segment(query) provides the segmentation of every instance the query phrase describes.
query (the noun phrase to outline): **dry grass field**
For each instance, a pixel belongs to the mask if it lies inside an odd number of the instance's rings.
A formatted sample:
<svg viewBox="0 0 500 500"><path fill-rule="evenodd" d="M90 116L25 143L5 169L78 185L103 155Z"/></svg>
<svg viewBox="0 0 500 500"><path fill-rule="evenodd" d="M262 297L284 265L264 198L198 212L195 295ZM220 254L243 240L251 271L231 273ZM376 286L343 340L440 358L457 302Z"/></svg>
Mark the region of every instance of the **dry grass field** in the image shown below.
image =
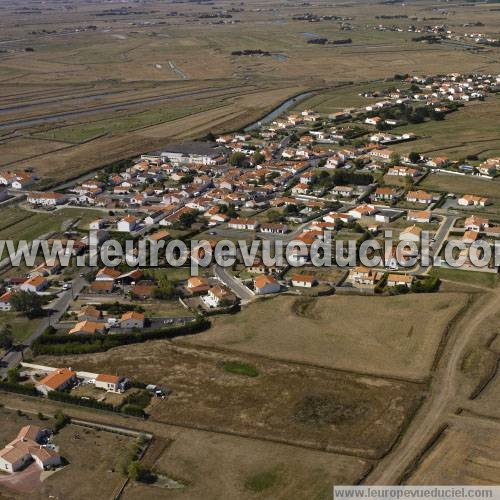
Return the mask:
<svg viewBox="0 0 500 500"><path fill-rule="evenodd" d="M279 362L256 356L222 352L163 341L157 341L109 350L105 353L78 356L40 357L36 361L53 366L71 366L80 369L120 373L145 382L153 382L169 387L174 392L166 400L154 399L149 410L151 414L150 420L167 424L186 425L288 443L367 458L375 458L381 455L397 437L417 405L422 393L422 385ZM226 363L241 369L242 373L235 373Z"/></svg>
<svg viewBox="0 0 500 500"><path fill-rule="evenodd" d="M500 426L478 419L469 419L465 422L458 421L450 427L427 453L407 482L407 484L420 485L450 485L454 484L481 485L488 485L497 484L500 473Z"/></svg>
<svg viewBox="0 0 500 500"><path fill-rule="evenodd" d="M239 314L237 327L233 318L229 316L214 318L212 329L188 338L192 344L217 346L279 358L307 362L328 367L366 373L412 379L422 379L428 375L438 346L444 330L466 301L465 294L444 293L387 297L332 296L320 298L316 300L284 297L262 300L250 305Z"/></svg>
<svg viewBox="0 0 500 500"><path fill-rule="evenodd" d="M125 500L140 498L147 500L166 497L174 499L213 500L224 498L236 498L245 500L271 498L278 499L308 499L325 500L331 498L331 489L334 484L354 484L362 477L368 467L368 462L358 458L320 452L226 435L206 433L192 430L178 430L173 436L173 441L152 467L154 471L180 482L184 487L180 489L165 490L155 485L142 485L134 482L128 485L123 496Z"/></svg>
<svg viewBox="0 0 500 500"><path fill-rule="evenodd" d="M491 198L500 198L500 181L495 179L491 180L476 178L469 176L452 175L442 174L430 174L424 179L420 185L423 189L427 189L437 191L451 192L458 195L470 193Z"/></svg>

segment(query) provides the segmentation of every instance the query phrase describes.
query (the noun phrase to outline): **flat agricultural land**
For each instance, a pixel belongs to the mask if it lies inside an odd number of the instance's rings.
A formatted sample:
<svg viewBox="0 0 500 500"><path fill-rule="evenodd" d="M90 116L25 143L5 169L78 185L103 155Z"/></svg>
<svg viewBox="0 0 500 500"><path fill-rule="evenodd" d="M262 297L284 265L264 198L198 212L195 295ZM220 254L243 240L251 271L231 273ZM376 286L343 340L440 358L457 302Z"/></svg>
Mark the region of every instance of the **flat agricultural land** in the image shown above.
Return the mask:
<svg viewBox="0 0 500 500"><path fill-rule="evenodd" d="M460 484L475 485L486 485L497 484L500 471L500 432L499 427L477 419L473 419L467 422L459 422L447 429L438 441L426 454L406 483L413 485L427 485L431 484L452 485Z"/></svg>
<svg viewBox="0 0 500 500"><path fill-rule="evenodd" d="M237 324L232 316L214 318L212 329L188 338L193 344L216 346L278 358L306 362L329 367L357 372L413 379L422 379L428 375L444 330L466 301L466 294L440 293L385 297L336 296L324 297L313 300L305 298L279 297L257 301L246 308L238 315Z"/></svg>
<svg viewBox="0 0 500 500"><path fill-rule="evenodd" d="M275 361L263 357L223 352L164 341L154 341L139 345L131 345L92 355L53 357L46 356L37 358L37 362L53 366L71 366L79 369L121 374L148 383L153 382L171 389L172 393L166 400L154 399L148 409L150 421L191 426L205 430L234 433L250 437L276 441L367 458L375 458L381 455L397 437L417 406L422 394L423 385L407 382L360 375Z"/></svg>
<svg viewBox="0 0 500 500"><path fill-rule="evenodd" d="M331 487L336 484L355 484L363 475L370 466L366 461L358 458L325 453L234 436L179 429L175 433L169 446L153 465L153 470L160 475L170 477L185 486L180 489L172 489L166 490L156 485L128 484L123 496L124 500L132 500L138 498L146 500L155 500L160 497L202 499L237 498L243 500L261 498L288 499L331 499Z"/></svg>
<svg viewBox="0 0 500 500"><path fill-rule="evenodd" d="M156 149L173 140L233 130L255 120L293 94L310 90L325 90L304 103L326 113L361 103L358 93L365 88L387 86L383 80L397 74L428 74L481 71L494 74L499 71L498 48L471 50L462 43L423 44L412 41L413 33L406 32L408 24L425 25L430 17L436 18L435 5L429 0L397 7L368 0L345 2L335 6L335 15L345 17L345 22L335 19L311 23L295 17L302 14L333 15L330 6L317 1L305 6L253 0L232 9L217 0L209 5L190 2L171 4L151 0L146 7L126 9L83 0L75 9L61 9L57 2L50 0L43 9L22 0L14 4L6 2L0 6L2 37L0 65L1 106L0 133L0 164L5 168L18 168L31 164L48 185L123 158ZM499 150L493 139L495 116L469 110L446 119L444 123L424 125L416 145L431 149L446 147L451 153ZM489 3L461 6L437 16L459 33L466 33L465 22L482 22L481 32L493 35L498 32L498 16ZM312 37L324 37L330 40L352 38L352 44L323 46L306 42ZM232 51L251 49L270 51L270 56L235 56ZM439 144L435 144L433 125L444 126ZM400 30L379 31L378 25L398 25ZM383 19L378 16L394 16L395 12L408 17L399 19ZM216 18L223 11L230 17Z"/></svg>

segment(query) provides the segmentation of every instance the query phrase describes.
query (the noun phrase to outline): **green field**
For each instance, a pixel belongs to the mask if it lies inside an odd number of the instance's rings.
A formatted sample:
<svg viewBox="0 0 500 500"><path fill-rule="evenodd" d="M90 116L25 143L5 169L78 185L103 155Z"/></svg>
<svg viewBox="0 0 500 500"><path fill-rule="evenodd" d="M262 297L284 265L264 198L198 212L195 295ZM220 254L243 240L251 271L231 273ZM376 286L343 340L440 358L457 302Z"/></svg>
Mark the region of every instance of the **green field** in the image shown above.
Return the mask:
<svg viewBox="0 0 500 500"><path fill-rule="evenodd" d="M439 277L440 279L458 282L472 285L492 288L496 286L498 281L498 274L488 273L476 271L465 271L453 269L438 268L434 267L431 271L430 275Z"/></svg>
<svg viewBox="0 0 500 500"><path fill-rule="evenodd" d="M13 337L14 342L21 342L27 339L34 331L39 324L41 319L36 319L30 320L23 316L22 316L15 312L0 312L0 323L2 326L7 324L11 325L12 329Z"/></svg>

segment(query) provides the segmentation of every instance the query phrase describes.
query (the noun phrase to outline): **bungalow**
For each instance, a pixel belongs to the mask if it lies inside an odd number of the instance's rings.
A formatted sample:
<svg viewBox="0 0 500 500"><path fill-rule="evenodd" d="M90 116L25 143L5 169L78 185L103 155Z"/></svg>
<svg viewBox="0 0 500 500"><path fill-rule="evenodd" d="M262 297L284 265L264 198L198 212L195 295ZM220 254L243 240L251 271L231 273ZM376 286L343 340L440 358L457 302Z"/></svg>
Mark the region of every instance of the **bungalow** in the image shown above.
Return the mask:
<svg viewBox="0 0 500 500"><path fill-rule="evenodd" d="M295 274L291 277L292 286L297 287L301 287L310 288L316 284L316 280L314 276L313 275Z"/></svg>
<svg viewBox="0 0 500 500"><path fill-rule="evenodd" d="M237 219L231 219L228 223L228 227L232 229L245 230L256 230L257 226L259 225L257 220L251 219L239 218L235 218Z"/></svg>
<svg viewBox="0 0 500 500"><path fill-rule="evenodd" d="M104 267L99 270L96 275L96 281L115 281L121 274L121 272L117 269L110 268L108 267Z"/></svg>
<svg viewBox="0 0 500 500"><path fill-rule="evenodd" d="M95 380L95 387L99 389L103 389L109 392L119 393L123 392L126 388L128 381L126 377L114 375L102 374L98 374Z"/></svg>
<svg viewBox="0 0 500 500"><path fill-rule="evenodd" d="M396 199L397 197L397 192L394 188L386 187L378 187L375 192L374 195L374 199L378 201L392 201Z"/></svg>
<svg viewBox="0 0 500 500"><path fill-rule="evenodd" d="M24 468L33 461L42 469L44 469L61 464L61 456L54 450L43 446L44 439L49 432L43 431L38 427L33 425L28 425L21 428L16 438L5 446L0 452L0 470L12 473Z"/></svg>
<svg viewBox="0 0 500 500"><path fill-rule="evenodd" d="M121 328L126 329L138 328L141 329L144 327L145 318L144 314L136 311L128 311L121 316L120 325Z"/></svg>
<svg viewBox="0 0 500 500"><path fill-rule="evenodd" d="M436 157L427 161L427 165L431 167L438 168L444 167L448 165L450 161L448 157Z"/></svg>
<svg viewBox="0 0 500 500"><path fill-rule="evenodd" d="M114 288L114 281L110 280L102 281L97 280L90 284L90 292L96 294L109 294L113 292Z"/></svg>
<svg viewBox="0 0 500 500"><path fill-rule="evenodd" d="M308 193L310 189L309 184L299 183L292 188L291 192L295 195L303 195Z"/></svg>
<svg viewBox="0 0 500 500"><path fill-rule="evenodd" d="M10 311L12 308L10 301L13 295L13 293L9 291L7 291L0 296L0 311Z"/></svg>
<svg viewBox="0 0 500 500"><path fill-rule="evenodd" d="M410 191L407 193L406 200L407 201L411 203L427 204L431 204L433 201L433 195L425 191L421 190L416 190L418 191Z"/></svg>
<svg viewBox="0 0 500 500"><path fill-rule="evenodd" d="M348 279L351 283L361 285L375 285L380 278L380 273L373 269L367 268L363 266L359 266L352 269L349 273Z"/></svg>
<svg viewBox="0 0 500 500"><path fill-rule="evenodd" d="M362 217L375 215L374 214L378 211L377 210L373 205L366 204L364 204L350 210L348 213L355 219L361 219Z"/></svg>
<svg viewBox="0 0 500 500"><path fill-rule="evenodd" d="M432 217L432 212L430 211L409 211L407 216L407 220L409 221L423 223L428 223L431 221Z"/></svg>
<svg viewBox="0 0 500 500"><path fill-rule="evenodd" d="M413 283L414 277L410 275L390 274L389 274L387 278L387 286L391 287L396 286L403 285L409 287Z"/></svg>
<svg viewBox="0 0 500 500"><path fill-rule="evenodd" d="M331 223L337 225L342 222L347 224L347 223L351 222L354 218L350 213L341 213L331 212L324 216L323 217L323 221L327 223Z"/></svg>
<svg viewBox="0 0 500 500"><path fill-rule="evenodd" d="M490 204L490 202L489 198L479 196L470 194L466 194L459 198L457 203L461 206L479 206L484 207L489 204Z"/></svg>
<svg viewBox="0 0 500 500"><path fill-rule="evenodd" d="M55 206L63 203L67 199L63 194L54 192L30 192L27 196L28 203L32 204L48 206Z"/></svg>
<svg viewBox="0 0 500 500"><path fill-rule="evenodd" d="M165 230L160 230L158 231L153 233L147 236L147 240L151 242L152 243L158 243L158 242L167 240L170 236L169 232Z"/></svg>
<svg viewBox="0 0 500 500"><path fill-rule="evenodd" d="M337 185L339 186L335 186L332 190L332 194L345 198L352 197L354 190L354 188L350 186L345 186Z"/></svg>
<svg viewBox="0 0 500 500"><path fill-rule="evenodd" d="M79 320L82 321L92 321L97 322L102 319L102 312L93 306L88 305L81 308L77 315Z"/></svg>
<svg viewBox="0 0 500 500"><path fill-rule="evenodd" d="M35 178L33 175L29 174L23 174L25 173L16 175L16 179L12 182L12 188L14 189L18 189L18 190L27 188L35 182Z"/></svg>
<svg viewBox="0 0 500 500"><path fill-rule="evenodd" d="M402 241L411 241L416 242L420 241L422 230L420 227L413 225L407 228L406 228L400 233L399 238Z"/></svg>
<svg viewBox="0 0 500 500"><path fill-rule="evenodd" d="M61 369L56 369L47 374L44 378L35 384L35 389L46 396L50 391L67 389L77 382L76 373L69 368L59 368Z"/></svg>
<svg viewBox="0 0 500 500"><path fill-rule="evenodd" d="M20 289L23 291L38 293L45 289L49 285L45 277L37 275L32 277L27 280L22 284L21 283Z"/></svg>
<svg viewBox="0 0 500 500"><path fill-rule="evenodd" d="M255 293L259 295L277 293L280 291L281 287L277 280L273 277L265 274L257 276L254 280Z"/></svg>
<svg viewBox="0 0 500 500"><path fill-rule="evenodd" d="M419 172L418 170L410 167L403 166L397 165L399 166L394 166L389 168L387 172L387 175L397 176L401 176L405 177L408 176L413 178L417 176L418 176Z"/></svg>
<svg viewBox="0 0 500 500"><path fill-rule="evenodd" d="M197 295L208 291L210 288L207 278L195 276L189 278L185 287L186 291L191 295Z"/></svg>
<svg viewBox="0 0 500 500"><path fill-rule="evenodd" d="M375 116L373 117L369 117L365 119L365 123L368 124L376 126L377 125L380 123L383 123L383 119L379 116Z"/></svg>
<svg viewBox="0 0 500 500"><path fill-rule="evenodd" d="M106 328L105 323L97 321L84 320L77 323L68 333L71 334L89 334L104 333Z"/></svg>
<svg viewBox="0 0 500 500"><path fill-rule="evenodd" d="M201 297L203 301L210 307L215 308L227 305L233 304L236 300L235 295L227 287L220 285L216 285L208 290L208 294Z"/></svg>
<svg viewBox="0 0 500 500"><path fill-rule="evenodd" d="M130 215L129 215L119 221L117 225L117 230L121 232L131 232L135 230L138 224L137 225L137 220L134 216Z"/></svg>
<svg viewBox="0 0 500 500"><path fill-rule="evenodd" d="M480 231L484 229L489 227L489 220L485 218L475 215L469 216L471 217L466 218L464 222L464 226L466 230Z"/></svg>
<svg viewBox="0 0 500 500"><path fill-rule="evenodd" d="M288 226L284 224L276 223L262 223L260 227L260 232L264 233L277 234L283 234L287 233L288 229Z"/></svg>
<svg viewBox="0 0 500 500"><path fill-rule="evenodd" d="M470 230L466 230L468 231L465 231L462 237L462 241L465 243L470 244L474 243L479 237L479 232Z"/></svg>

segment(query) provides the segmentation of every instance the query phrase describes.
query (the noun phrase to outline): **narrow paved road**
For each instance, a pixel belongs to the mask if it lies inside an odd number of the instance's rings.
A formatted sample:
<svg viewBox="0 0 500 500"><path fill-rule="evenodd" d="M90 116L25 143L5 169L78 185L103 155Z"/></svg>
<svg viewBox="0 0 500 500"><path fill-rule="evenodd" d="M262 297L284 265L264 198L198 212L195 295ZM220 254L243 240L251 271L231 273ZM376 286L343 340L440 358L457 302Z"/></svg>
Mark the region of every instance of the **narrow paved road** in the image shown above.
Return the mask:
<svg viewBox="0 0 500 500"><path fill-rule="evenodd" d="M9 369L18 365L22 359L23 355L38 337L40 337L48 326L57 322L62 316L75 296L78 295L86 284L85 279L79 277L72 280L72 289L62 292L58 298L53 302L52 307L53 311L50 316L43 318L39 325L27 340L22 344L26 346L22 351L12 350L5 354L1 360L4 365L0 370L0 378L4 377ZM80 271L85 274L89 269L82 268Z"/></svg>
<svg viewBox="0 0 500 500"><path fill-rule="evenodd" d="M215 264L214 269L215 276L217 277L227 286L242 300L251 300L254 296L250 290L234 277L224 268Z"/></svg>
<svg viewBox="0 0 500 500"><path fill-rule="evenodd" d="M401 440L389 454L379 462L365 481L365 484L381 484L385 485L398 484L407 469L426 447L429 441L444 423L451 420L455 411L459 405L460 382L459 378L460 366L468 344L473 337L480 325L478 318L485 319L498 312L499 308L500 289L495 289L483 296L475 302L453 328L444 351L432 380L428 398L418 412Z"/></svg>

